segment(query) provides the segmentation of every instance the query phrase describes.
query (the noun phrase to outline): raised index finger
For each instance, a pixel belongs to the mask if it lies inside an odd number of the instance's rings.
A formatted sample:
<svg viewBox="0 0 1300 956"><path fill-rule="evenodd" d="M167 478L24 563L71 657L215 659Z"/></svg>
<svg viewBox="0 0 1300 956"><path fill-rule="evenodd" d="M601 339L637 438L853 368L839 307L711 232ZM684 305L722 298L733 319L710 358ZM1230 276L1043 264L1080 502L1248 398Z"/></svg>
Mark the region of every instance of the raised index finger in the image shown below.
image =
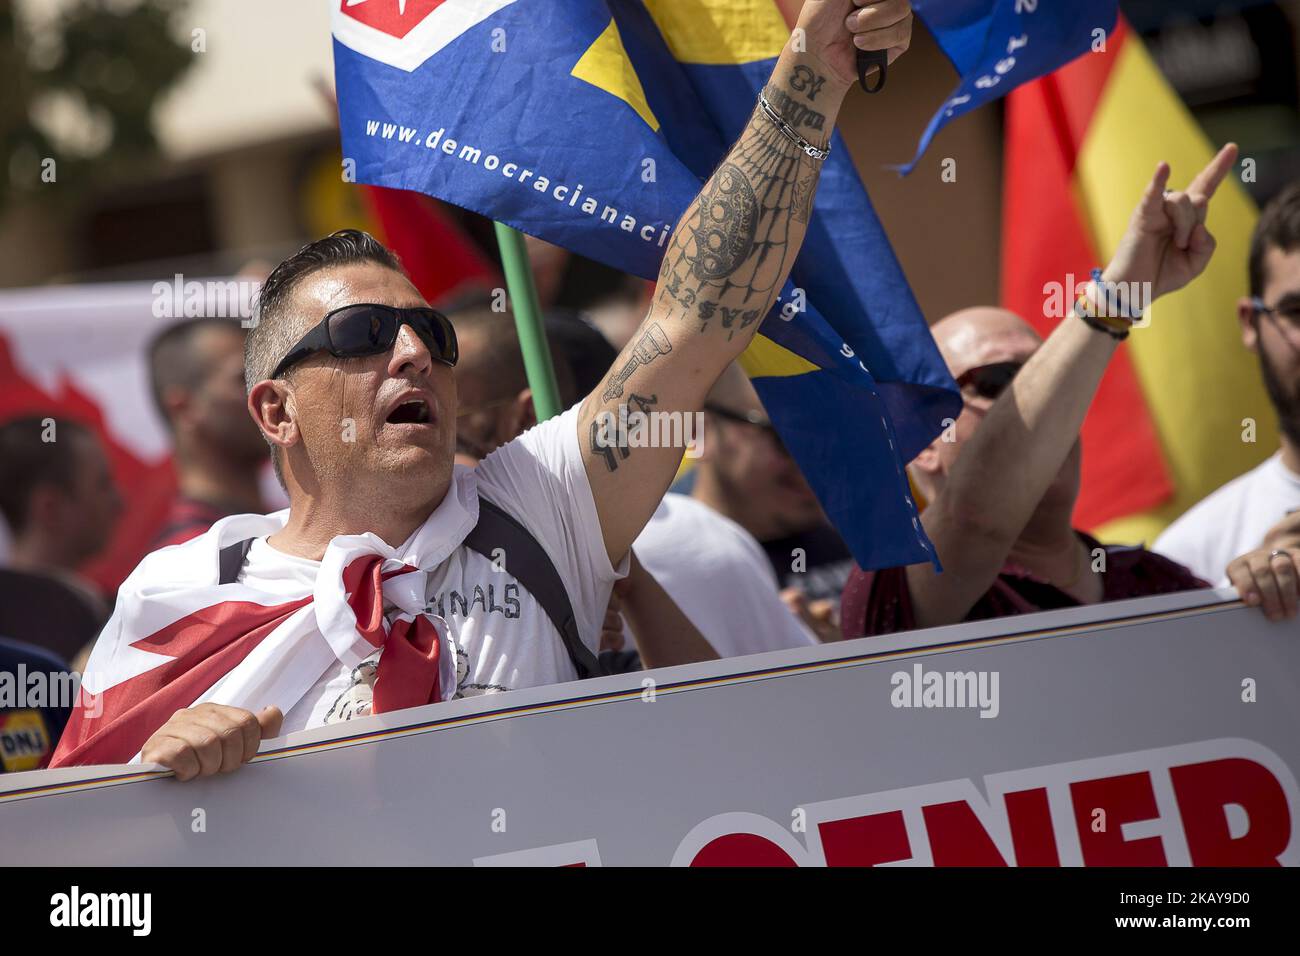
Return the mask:
<svg viewBox="0 0 1300 956"><path fill-rule="evenodd" d="M1235 163L1238 150L1236 143L1229 143L1223 146L1207 166L1200 172L1189 186L1187 192L1200 195L1207 199L1211 197Z"/></svg>

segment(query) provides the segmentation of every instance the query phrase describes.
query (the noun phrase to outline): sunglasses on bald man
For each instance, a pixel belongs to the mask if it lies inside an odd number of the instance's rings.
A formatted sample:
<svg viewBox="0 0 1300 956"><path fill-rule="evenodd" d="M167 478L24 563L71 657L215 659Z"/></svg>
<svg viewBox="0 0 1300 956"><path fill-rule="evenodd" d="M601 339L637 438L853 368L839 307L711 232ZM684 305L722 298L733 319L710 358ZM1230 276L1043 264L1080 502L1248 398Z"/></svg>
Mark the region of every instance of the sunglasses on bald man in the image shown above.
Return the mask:
<svg viewBox="0 0 1300 956"><path fill-rule="evenodd" d="M971 368L957 377L956 382L963 392L969 397L970 393L988 400L996 400L1011 382L1023 365L1018 362L1001 362Z"/></svg>
<svg viewBox="0 0 1300 956"><path fill-rule="evenodd" d="M454 327L446 316L431 308L401 308L376 304L364 303L345 306L330 312L295 344L278 364L270 377L278 378L296 363L320 351L326 351L337 358L351 358L385 353L392 348L401 325L409 325L421 340L435 360L454 367L458 360L458 345Z"/></svg>

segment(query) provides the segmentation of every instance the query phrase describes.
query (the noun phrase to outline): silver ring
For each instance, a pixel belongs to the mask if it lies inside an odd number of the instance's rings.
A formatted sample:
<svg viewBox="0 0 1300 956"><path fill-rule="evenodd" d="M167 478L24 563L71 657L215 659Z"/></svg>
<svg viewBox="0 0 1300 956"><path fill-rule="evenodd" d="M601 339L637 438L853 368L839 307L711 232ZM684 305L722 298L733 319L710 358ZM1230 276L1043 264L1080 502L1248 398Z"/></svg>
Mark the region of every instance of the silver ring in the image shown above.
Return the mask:
<svg viewBox="0 0 1300 956"><path fill-rule="evenodd" d="M1270 552L1270 560L1277 557L1282 556L1289 558L1292 556L1287 549L1275 549Z"/></svg>
<svg viewBox="0 0 1300 956"><path fill-rule="evenodd" d="M1163 198L1167 198L1172 195L1174 191L1170 189L1165 189L1162 194Z"/></svg>

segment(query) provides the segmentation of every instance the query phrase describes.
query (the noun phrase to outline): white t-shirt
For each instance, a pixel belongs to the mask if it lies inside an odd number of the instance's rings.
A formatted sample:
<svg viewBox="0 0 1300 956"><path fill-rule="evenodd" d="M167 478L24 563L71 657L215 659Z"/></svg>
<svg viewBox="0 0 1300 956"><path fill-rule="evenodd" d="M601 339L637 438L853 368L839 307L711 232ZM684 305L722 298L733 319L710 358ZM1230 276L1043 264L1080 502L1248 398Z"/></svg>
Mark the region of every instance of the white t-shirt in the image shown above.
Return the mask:
<svg viewBox="0 0 1300 956"><path fill-rule="evenodd" d="M478 492L521 522L545 549L565 583L581 637L595 653L613 582L626 573L626 561L616 570L609 561L577 438L576 408L540 424L492 453L474 471L457 467L453 483L477 482ZM462 545L428 575L426 612L445 618L458 657L456 698L573 680L578 676L559 634L544 610L508 572L495 569L489 559ZM305 696L286 714L282 733L303 730L368 713L378 652L354 669L337 662L326 669ZM260 537L252 544L239 580L266 591L296 596L313 587L321 563L279 552ZM428 520L433 523L453 518L462 497L454 487Z"/></svg>
<svg viewBox="0 0 1300 956"><path fill-rule="evenodd" d="M1235 558L1262 545L1264 535L1290 511L1300 507L1300 476L1285 468L1279 452L1255 468L1222 486L1186 512L1165 530L1155 543L1153 550L1185 565L1200 577L1217 585L1227 583L1226 567Z"/></svg>
<svg viewBox="0 0 1300 956"><path fill-rule="evenodd" d="M649 571L722 658L817 644L816 636L780 601L776 577L768 558L754 537L733 521L687 495L668 493L632 547L643 566ZM631 634L625 630L626 647L633 647Z"/></svg>

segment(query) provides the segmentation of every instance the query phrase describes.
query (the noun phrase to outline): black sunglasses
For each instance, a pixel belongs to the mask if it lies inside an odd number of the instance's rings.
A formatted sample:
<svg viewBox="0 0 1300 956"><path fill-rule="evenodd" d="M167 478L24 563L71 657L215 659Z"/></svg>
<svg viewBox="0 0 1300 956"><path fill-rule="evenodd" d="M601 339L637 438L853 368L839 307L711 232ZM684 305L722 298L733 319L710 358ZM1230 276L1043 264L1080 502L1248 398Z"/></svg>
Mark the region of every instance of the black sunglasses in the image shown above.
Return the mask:
<svg viewBox="0 0 1300 956"><path fill-rule="evenodd" d="M454 328L447 317L432 308L400 308L376 304L364 303L345 306L330 312L295 344L278 364L270 377L278 378L291 366L317 352L326 351L338 358L359 357L383 353L393 348L401 324L409 325L421 339L435 360L454 367L458 360L458 344Z"/></svg>
<svg viewBox="0 0 1300 956"><path fill-rule="evenodd" d="M963 392L969 387L976 395L989 400L996 400L1011 382L1022 366L1021 362L1000 362L969 369L955 380Z"/></svg>

